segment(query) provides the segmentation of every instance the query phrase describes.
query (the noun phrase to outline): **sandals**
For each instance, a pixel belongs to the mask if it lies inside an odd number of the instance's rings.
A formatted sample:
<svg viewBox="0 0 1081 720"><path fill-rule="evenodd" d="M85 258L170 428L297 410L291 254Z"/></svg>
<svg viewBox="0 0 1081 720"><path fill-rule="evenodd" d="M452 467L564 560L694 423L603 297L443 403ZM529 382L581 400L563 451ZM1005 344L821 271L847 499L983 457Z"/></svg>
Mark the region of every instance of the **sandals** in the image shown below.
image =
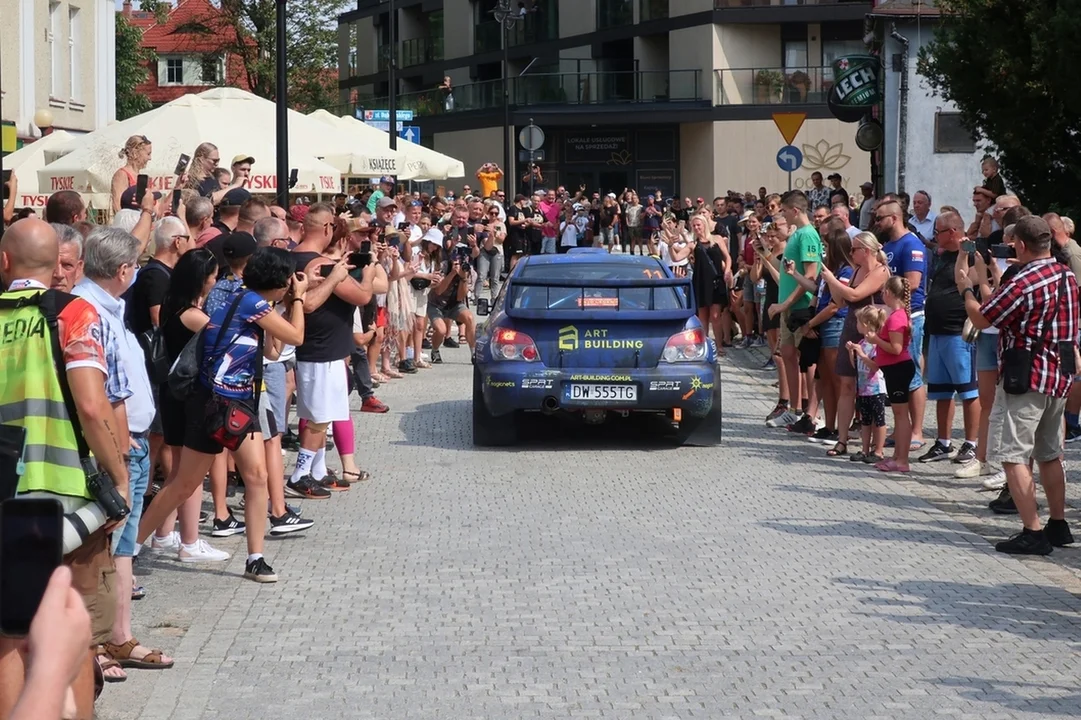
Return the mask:
<svg viewBox="0 0 1081 720"><path fill-rule="evenodd" d="M384 383L389 382L390 378L378 372L373 372L375 373L371 373L371 378L373 382L373 386L378 387L377 383Z"/></svg>
<svg viewBox="0 0 1081 720"><path fill-rule="evenodd" d="M872 456L859 451L849 456L849 460L853 462L866 462L866 458ZM881 459L882 458L877 458L876 462Z"/></svg>
<svg viewBox="0 0 1081 720"><path fill-rule="evenodd" d="M392 379L399 379L403 377L403 375L397 371L392 369L388 369L384 368L381 372L381 375L387 378Z"/></svg>
<svg viewBox="0 0 1081 720"><path fill-rule="evenodd" d="M433 366L430 363L423 360L415 360L415 366L420 369L429 369Z"/></svg>
<svg viewBox="0 0 1081 720"><path fill-rule="evenodd" d="M360 470L357 472L346 471L342 470L342 477L351 483L362 482L370 480L370 473L364 470Z"/></svg>
<svg viewBox="0 0 1081 720"><path fill-rule="evenodd" d="M867 464L871 464L874 465L881 462L885 461L884 456L871 453L867 453L869 454L864 455L863 462Z"/></svg>
<svg viewBox="0 0 1081 720"><path fill-rule="evenodd" d="M847 447L847 443L843 442L837 442L834 447L827 451L827 457L843 457L848 455Z"/></svg>
<svg viewBox="0 0 1081 720"><path fill-rule="evenodd" d="M874 465L875 469L884 472L897 472L906 473L910 472L910 467L907 465L900 465L891 459L879 462Z"/></svg>
<svg viewBox="0 0 1081 720"><path fill-rule="evenodd" d="M133 586L131 600L136 601L145 598L147 593L145 587L141 586Z"/></svg>
<svg viewBox="0 0 1081 720"><path fill-rule="evenodd" d="M114 659L109 656L109 653L103 645L97 645L95 649L95 657L96 663L100 671L103 682L108 683L119 683L127 681L127 675L114 676L106 675L104 671L115 669L120 669L122 666Z"/></svg>
<svg viewBox="0 0 1081 720"><path fill-rule="evenodd" d="M163 662L163 652L158 649L151 649L141 660L131 657L132 651L141 644L137 639L133 638L121 645L106 642L102 646L105 652L110 658L118 663L121 668L160 670L173 667L174 661Z"/></svg>

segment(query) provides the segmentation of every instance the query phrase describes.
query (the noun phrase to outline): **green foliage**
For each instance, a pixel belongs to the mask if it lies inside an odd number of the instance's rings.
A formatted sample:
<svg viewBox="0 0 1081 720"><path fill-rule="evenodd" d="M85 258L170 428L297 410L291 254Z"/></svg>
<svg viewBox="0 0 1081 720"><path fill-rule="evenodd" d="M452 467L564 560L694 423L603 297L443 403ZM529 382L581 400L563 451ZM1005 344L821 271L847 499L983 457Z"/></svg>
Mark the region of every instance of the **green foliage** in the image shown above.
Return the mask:
<svg viewBox="0 0 1081 720"><path fill-rule="evenodd" d="M1075 188L1081 183L1081 96L1075 90L1081 62L1076 41L1081 28L1081 1L1066 0L936 0L944 18L932 42L921 50L918 69L939 95L957 105L968 128L992 144L1008 184L1035 213L1055 209L1073 214L1081 210Z"/></svg>
<svg viewBox="0 0 1081 720"><path fill-rule="evenodd" d="M153 65L156 60L154 52L140 47L141 31L130 24L121 13L115 13L116 79L116 116L118 120L124 120L152 109L151 100L146 96L135 89L148 78L146 64Z"/></svg>

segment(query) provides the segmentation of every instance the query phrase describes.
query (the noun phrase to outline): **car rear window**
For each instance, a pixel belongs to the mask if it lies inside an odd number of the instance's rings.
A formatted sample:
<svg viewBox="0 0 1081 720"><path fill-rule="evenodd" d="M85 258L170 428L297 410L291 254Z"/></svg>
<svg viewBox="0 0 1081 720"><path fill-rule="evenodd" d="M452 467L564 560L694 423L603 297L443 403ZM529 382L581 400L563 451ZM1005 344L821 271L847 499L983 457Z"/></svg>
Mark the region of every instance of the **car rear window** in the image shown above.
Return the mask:
<svg viewBox="0 0 1081 720"><path fill-rule="evenodd" d="M658 279L666 277L659 263L563 263L541 264L524 267L518 279L522 284L513 284L508 306L515 308L566 310L677 310L689 306L682 287L598 287L589 285L594 281L608 281ZM567 282L566 286L529 286L528 281Z"/></svg>

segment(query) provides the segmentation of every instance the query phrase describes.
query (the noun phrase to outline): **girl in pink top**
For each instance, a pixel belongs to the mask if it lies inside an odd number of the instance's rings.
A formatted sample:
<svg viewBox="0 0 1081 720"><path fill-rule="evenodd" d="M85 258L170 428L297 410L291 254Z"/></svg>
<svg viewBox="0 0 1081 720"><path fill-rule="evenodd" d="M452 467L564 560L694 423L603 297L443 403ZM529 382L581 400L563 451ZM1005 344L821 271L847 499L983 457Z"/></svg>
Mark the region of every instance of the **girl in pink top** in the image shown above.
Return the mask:
<svg viewBox="0 0 1081 720"><path fill-rule="evenodd" d="M895 424L895 445L893 458L876 464L876 469L886 472L909 472L909 447L912 429L908 411L909 387L915 372L915 366L908 349L911 335L910 306L910 289L907 279L902 276L891 276L883 286L883 300L889 309L889 315L880 333L868 332L864 338L876 348L876 362L883 374Z"/></svg>

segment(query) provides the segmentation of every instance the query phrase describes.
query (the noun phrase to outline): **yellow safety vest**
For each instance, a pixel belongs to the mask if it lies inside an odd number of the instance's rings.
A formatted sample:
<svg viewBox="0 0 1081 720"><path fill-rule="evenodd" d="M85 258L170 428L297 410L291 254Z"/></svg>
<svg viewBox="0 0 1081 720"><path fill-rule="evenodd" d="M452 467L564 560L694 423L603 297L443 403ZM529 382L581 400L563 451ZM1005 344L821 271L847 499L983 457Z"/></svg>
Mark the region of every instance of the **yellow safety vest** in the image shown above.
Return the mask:
<svg viewBox="0 0 1081 720"><path fill-rule="evenodd" d="M80 460L79 445L59 377L64 370L62 357L57 357L54 348L59 348L59 340L54 338L56 313L68 297L63 294L34 288L3 293L0 297L0 423L26 428L26 437L23 455L24 471L18 482L18 493L41 491L72 497L91 499Z"/></svg>

